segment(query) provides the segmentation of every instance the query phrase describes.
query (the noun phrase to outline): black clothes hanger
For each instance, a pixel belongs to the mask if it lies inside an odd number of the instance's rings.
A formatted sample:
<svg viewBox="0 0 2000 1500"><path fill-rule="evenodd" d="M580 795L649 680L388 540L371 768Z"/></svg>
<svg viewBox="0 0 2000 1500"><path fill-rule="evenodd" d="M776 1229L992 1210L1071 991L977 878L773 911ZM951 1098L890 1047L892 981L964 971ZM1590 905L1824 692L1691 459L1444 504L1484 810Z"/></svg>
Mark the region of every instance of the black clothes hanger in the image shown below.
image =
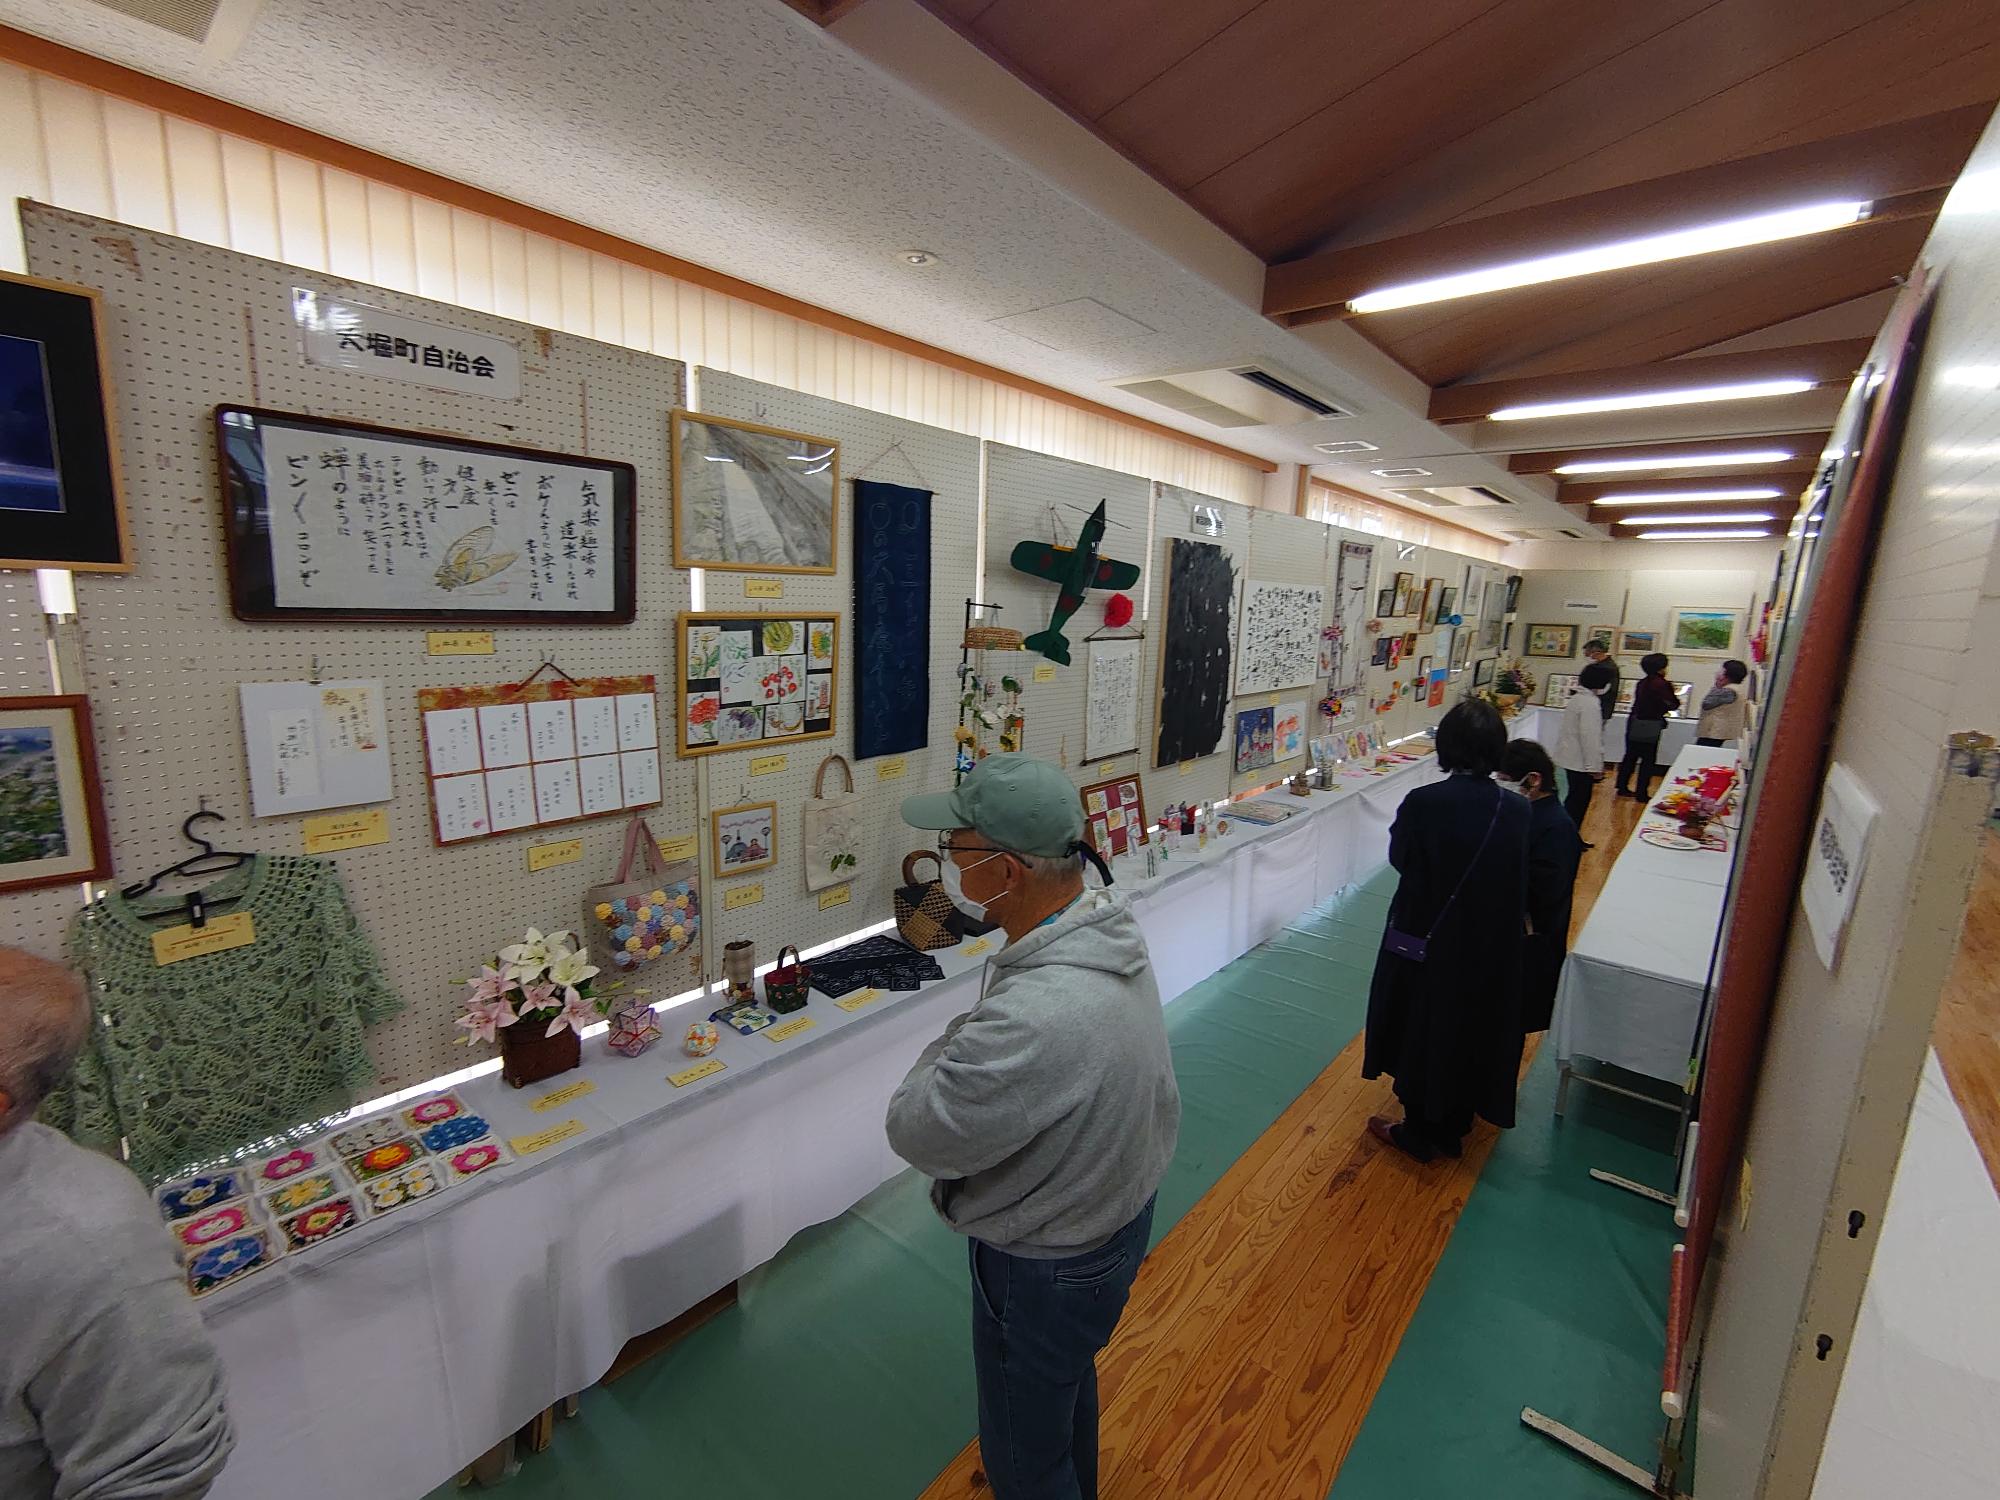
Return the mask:
<svg viewBox="0 0 2000 1500"><path fill-rule="evenodd" d="M216 874L240 867L257 857L250 851L220 851L211 843L194 832L194 823L204 819L224 822L223 815L207 809L203 798L203 806L184 820L181 826L182 837L196 846L199 852L175 864L157 871L146 880L123 888L121 893L126 900L134 900L155 890L163 880L173 877L192 877ZM199 928L205 925L207 907L231 903L235 897L207 900L197 891L188 893L185 910L191 927ZM155 919L177 914L173 908L150 914Z"/></svg>

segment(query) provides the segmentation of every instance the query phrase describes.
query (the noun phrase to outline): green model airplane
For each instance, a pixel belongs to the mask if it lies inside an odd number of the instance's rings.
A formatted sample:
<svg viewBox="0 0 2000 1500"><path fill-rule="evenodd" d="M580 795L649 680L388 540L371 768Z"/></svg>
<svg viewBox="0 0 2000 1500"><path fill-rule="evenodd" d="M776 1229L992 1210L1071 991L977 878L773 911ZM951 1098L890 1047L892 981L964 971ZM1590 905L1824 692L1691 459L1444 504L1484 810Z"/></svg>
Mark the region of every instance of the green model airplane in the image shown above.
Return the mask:
<svg viewBox="0 0 2000 1500"><path fill-rule="evenodd" d="M1141 574L1139 566L1101 557L1097 548L1107 526L1105 501L1101 501L1085 523L1074 548L1029 541L1018 542L1010 557L1011 566L1017 571L1058 584L1060 593L1046 629L1028 636L1023 645L1060 664L1070 664L1069 643L1061 628L1081 605L1088 589L1124 589L1133 586Z"/></svg>

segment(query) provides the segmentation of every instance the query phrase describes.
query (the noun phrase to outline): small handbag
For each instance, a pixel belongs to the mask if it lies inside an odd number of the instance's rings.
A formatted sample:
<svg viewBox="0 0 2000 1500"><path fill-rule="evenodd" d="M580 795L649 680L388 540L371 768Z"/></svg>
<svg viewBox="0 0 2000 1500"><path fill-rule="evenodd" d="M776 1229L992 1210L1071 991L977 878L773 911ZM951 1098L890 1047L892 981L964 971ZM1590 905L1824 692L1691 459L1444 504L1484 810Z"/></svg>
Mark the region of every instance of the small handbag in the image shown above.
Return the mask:
<svg viewBox="0 0 2000 1500"><path fill-rule="evenodd" d="M812 796L802 806L802 827L807 889L814 892L853 879L857 872L864 825L851 767L845 757L834 753L821 762L814 782ZM846 793L828 797L823 787L828 768L837 764L846 780Z"/></svg>
<svg viewBox="0 0 2000 1500"><path fill-rule="evenodd" d="M694 861L667 864L645 821L635 816L628 825L623 856L613 879L590 889L584 896L582 924L591 958L606 974L626 974L675 954L688 952L692 963L699 963L701 922L699 873ZM646 878L632 880L632 869L643 850Z"/></svg>
<svg viewBox="0 0 2000 1500"><path fill-rule="evenodd" d="M1391 923L1384 928L1383 948L1390 953L1416 963L1426 961L1429 937L1435 933L1452 907L1470 875L1479 862L1493 834L1503 802L1496 801L1491 821L1472 860L1433 921L1430 932L1421 937L1402 932ZM1496 797L1504 799L1508 794L1505 790L1496 789Z"/></svg>
<svg viewBox="0 0 2000 1500"><path fill-rule="evenodd" d="M960 940L960 934L953 929L952 920L958 914L939 878L920 882L915 873L916 863L927 858L941 865L940 857L932 850L916 850L905 856L902 867L902 884L893 892L892 903L899 935L914 948L924 951L953 946Z"/></svg>
<svg viewBox="0 0 2000 1500"><path fill-rule="evenodd" d="M780 1014L788 1014L803 1008L807 1003L813 972L801 959L796 946L786 945L780 949L777 965L764 976L765 1003L769 1009ZM786 962L786 954L790 954L790 963Z"/></svg>

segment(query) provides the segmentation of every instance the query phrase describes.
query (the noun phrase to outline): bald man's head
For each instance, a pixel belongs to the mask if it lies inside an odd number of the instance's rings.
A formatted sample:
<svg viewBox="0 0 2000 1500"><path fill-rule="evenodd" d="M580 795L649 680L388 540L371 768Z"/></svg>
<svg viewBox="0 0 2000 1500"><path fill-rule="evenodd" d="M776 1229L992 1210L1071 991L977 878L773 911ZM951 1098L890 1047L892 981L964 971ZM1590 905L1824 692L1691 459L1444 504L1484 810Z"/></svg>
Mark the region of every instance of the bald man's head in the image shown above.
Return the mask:
<svg viewBox="0 0 2000 1500"><path fill-rule="evenodd" d="M89 1030L90 1009L81 983L68 968L12 947L0 947L0 1134L31 1117L47 1095L67 1076Z"/></svg>

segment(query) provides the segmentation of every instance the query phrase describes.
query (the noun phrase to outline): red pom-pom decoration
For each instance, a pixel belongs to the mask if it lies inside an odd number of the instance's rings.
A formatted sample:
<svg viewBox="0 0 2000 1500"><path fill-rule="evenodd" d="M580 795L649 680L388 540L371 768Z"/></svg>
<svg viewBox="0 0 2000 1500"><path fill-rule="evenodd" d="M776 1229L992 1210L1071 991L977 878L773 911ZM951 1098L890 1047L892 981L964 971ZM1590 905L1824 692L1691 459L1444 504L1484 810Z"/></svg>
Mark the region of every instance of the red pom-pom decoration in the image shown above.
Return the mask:
<svg viewBox="0 0 2000 1500"><path fill-rule="evenodd" d="M1106 602L1104 608L1105 625L1112 628L1120 628L1129 623L1134 616L1134 606L1130 598L1120 592L1112 595Z"/></svg>

